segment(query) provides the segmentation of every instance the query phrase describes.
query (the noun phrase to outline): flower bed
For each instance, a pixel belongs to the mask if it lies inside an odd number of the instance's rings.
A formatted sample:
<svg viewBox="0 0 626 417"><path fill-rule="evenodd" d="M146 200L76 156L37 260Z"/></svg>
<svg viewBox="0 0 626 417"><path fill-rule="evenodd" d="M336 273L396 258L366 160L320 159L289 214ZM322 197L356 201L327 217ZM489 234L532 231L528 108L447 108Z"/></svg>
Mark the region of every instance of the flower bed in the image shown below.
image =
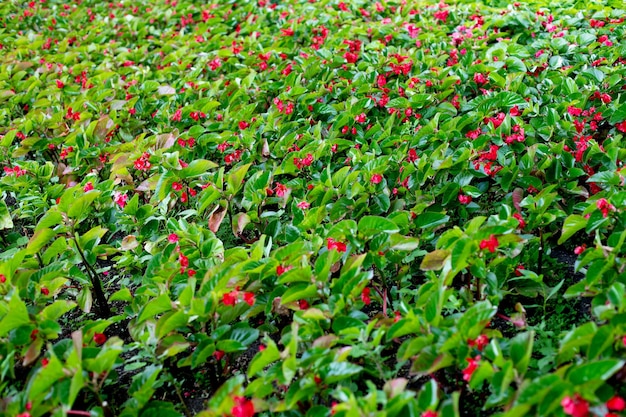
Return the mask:
<svg viewBox="0 0 626 417"><path fill-rule="evenodd" d="M0 162L0 411L10 416L183 416L389 416L532 415L623 416L626 389L626 316L624 139L626 135L626 12L621 2L461 2L453 3L301 1L216 2L207 5L188 0L117 2L43 0L0 3Z"/></svg>

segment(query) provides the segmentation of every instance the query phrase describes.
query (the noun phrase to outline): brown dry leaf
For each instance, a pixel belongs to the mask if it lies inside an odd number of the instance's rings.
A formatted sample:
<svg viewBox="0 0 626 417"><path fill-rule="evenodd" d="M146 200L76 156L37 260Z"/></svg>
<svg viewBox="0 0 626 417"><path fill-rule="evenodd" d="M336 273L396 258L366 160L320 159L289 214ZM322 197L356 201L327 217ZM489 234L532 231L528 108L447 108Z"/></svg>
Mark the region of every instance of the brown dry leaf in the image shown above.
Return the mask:
<svg viewBox="0 0 626 417"><path fill-rule="evenodd" d="M214 233L217 233L222 222L225 216L227 211L226 207L219 206L211 215L208 222L209 229Z"/></svg>
<svg viewBox="0 0 626 417"><path fill-rule="evenodd" d="M99 139L103 141L109 131L116 125L111 118L107 115L101 117L98 121L94 130L94 135Z"/></svg>
<svg viewBox="0 0 626 417"><path fill-rule="evenodd" d="M139 246L139 243L134 235L128 235L122 239L121 245L121 249L125 251L134 249Z"/></svg>

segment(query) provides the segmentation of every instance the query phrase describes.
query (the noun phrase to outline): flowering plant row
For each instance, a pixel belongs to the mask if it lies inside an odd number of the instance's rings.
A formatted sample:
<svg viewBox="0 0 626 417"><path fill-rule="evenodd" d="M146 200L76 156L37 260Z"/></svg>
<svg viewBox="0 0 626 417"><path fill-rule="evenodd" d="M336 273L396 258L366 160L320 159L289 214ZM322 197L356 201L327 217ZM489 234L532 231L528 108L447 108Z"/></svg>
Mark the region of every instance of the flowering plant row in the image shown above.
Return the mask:
<svg viewBox="0 0 626 417"><path fill-rule="evenodd" d="M626 195L623 162L626 157L626 32L624 4L610 0L557 4L540 0L524 2L288 1L197 2L186 0L118 2L40 0L0 3L0 241L0 412L10 416L132 416L153 414L171 416L400 416L523 415L624 416L626 388Z"/></svg>

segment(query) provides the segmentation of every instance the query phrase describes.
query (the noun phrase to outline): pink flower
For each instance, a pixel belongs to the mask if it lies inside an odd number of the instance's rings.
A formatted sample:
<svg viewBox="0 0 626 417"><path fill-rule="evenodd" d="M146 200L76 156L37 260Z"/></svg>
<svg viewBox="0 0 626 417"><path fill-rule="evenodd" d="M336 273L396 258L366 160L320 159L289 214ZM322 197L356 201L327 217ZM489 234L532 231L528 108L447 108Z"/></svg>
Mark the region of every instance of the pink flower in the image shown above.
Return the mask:
<svg viewBox="0 0 626 417"><path fill-rule="evenodd" d="M471 377L475 371L478 367L478 362L480 361L481 357L482 356L478 355L474 358L468 358L466 359L468 363L467 367L462 371L464 381L468 381L472 378Z"/></svg>
<svg viewBox="0 0 626 417"><path fill-rule="evenodd" d="M382 181L383 177L381 174L373 174L370 180L371 183L374 184L378 184Z"/></svg>
<svg viewBox="0 0 626 417"><path fill-rule="evenodd" d="M499 243L495 235L491 234L493 235L490 235L489 239L485 239L480 242L480 249L482 250L486 249L490 251L488 252L494 253L497 248L499 244Z"/></svg>
<svg viewBox="0 0 626 417"><path fill-rule="evenodd" d="M422 413L421 413L420 417L438 417L439 414L436 411L428 410Z"/></svg>
<svg viewBox="0 0 626 417"><path fill-rule="evenodd" d="M577 255L579 255L583 253L586 249L586 244L582 244L584 245L577 246L574 250L574 253Z"/></svg>
<svg viewBox="0 0 626 417"><path fill-rule="evenodd" d="M573 397L565 397L561 402L563 409L564 413L570 415L574 417L585 417L589 416L589 403L577 394Z"/></svg>
<svg viewBox="0 0 626 417"><path fill-rule="evenodd" d="M366 119L366 114L364 113L358 114L360 115L355 116L355 122L360 123L360 124L365 123Z"/></svg>
<svg viewBox="0 0 626 417"><path fill-rule="evenodd" d="M128 195L125 193L115 192L114 195L114 200L117 205L121 208L123 209L126 205L128 200Z"/></svg>
<svg viewBox="0 0 626 417"><path fill-rule="evenodd" d="M178 242L179 238L177 234L173 233L172 233L168 235L168 240L170 243L174 243Z"/></svg>
<svg viewBox="0 0 626 417"><path fill-rule="evenodd" d="M297 204L297 206L298 208L303 209L308 209L310 207L310 203L309 203L305 201L302 201Z"/></svg>
<svg viewBox="0 0 626 417"><path fill-rule="evenodd" d="M83 188L84 192L88 192L94 189L92 182L87 182Z"/></svg>

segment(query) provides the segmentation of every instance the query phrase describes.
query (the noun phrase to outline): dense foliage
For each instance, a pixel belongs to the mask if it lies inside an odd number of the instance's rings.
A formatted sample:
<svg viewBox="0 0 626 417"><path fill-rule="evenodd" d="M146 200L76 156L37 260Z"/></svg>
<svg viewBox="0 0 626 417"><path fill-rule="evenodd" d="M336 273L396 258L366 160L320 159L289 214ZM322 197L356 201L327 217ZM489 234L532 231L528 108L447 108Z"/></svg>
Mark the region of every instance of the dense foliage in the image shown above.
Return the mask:
<svg viewBox="0 0 626 417"><path fill-rule="evenodd" d="M623 161L626 157L626 12L622 1L441 2L305 0L209 3L181 0L96 1L18 0L0 2L0 411L9 416L183 416L385 416L534 415L623 416L626 387L626 197Z"/></svg>

